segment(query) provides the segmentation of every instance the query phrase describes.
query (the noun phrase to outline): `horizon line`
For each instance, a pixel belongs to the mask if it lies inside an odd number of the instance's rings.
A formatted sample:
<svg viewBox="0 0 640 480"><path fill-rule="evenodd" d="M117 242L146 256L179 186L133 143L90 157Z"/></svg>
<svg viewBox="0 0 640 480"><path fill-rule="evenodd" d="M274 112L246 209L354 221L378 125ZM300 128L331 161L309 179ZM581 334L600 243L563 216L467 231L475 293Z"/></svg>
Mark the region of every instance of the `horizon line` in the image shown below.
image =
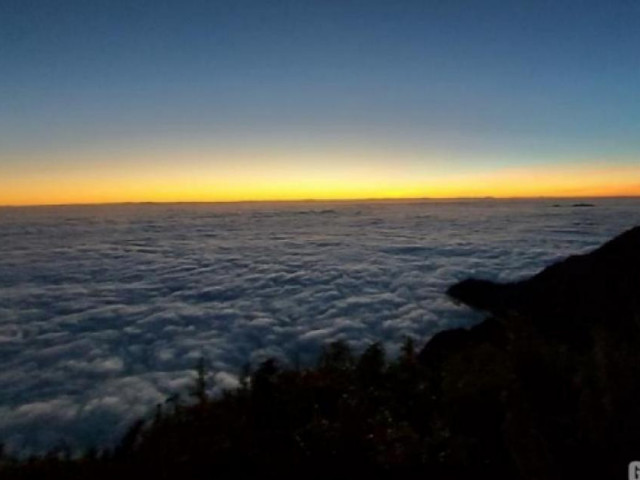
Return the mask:
<svg viewBox="0 0 640 480"><path fill-rule="evenodd" d="M374 197L352 198L330 198L326 199L320 198L243 200L179 201L144 201L94 202L60 203L24 204L0 204L0 208L32 208L55 207L80 207L103 206L142 205L181 205L232 204L305 203L338 203L381 202L443 201L449 201L498 200L570 200L599 199L640 199L640 195L619 195L551 196L541 195L539 196L473 196L449 197Z"/></svg>

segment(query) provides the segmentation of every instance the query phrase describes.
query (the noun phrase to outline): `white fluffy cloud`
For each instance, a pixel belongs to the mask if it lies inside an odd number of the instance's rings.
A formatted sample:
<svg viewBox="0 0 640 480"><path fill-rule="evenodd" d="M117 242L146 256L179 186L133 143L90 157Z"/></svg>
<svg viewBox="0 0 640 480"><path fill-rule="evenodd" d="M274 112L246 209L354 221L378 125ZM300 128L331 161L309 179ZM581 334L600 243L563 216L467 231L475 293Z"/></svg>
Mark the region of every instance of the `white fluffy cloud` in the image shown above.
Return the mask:
<svg viewBox="0 0 640 480"><path fill-rule="evenodd" d="M470 275L504 281L525 276L566 255L583 252L640 222L640 201L600 200L596 208L553 208L550 201L425 203L141 206L0 209L0 400L0 439L14 449L37 450L65 441L73 445L105 444L120 435L127 424L173 393L186 392L198 357L205 356L211 365L213 382L223 389L235 386L241 365L271 356L312 361L322 343L342 338L359 347L381 339L393 352L408 334L423 342L440 329L472 323L478 316L450 302L443 293L449 285Z"/></svg>

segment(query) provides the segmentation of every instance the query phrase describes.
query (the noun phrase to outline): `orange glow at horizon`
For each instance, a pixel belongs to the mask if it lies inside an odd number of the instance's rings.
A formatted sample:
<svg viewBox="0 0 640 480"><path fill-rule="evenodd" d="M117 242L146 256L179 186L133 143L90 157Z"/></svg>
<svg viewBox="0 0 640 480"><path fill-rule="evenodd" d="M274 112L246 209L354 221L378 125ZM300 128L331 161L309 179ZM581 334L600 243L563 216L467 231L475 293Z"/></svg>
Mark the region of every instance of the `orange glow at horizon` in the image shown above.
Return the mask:
<svg viewBox="0 0 640 480"><path fill-rule="evenodd" d="M14 206L22 205L113 203L128 202L199 202L312 200L489 197L541 197L640 196L640 166L605 166L601 165L514 167L493 171L469 172L450 172L440 169L433 172L410 172L372 165L359 165L341 168L335 165L324 168L253 170L245 168L222 171L213 171L205 169L181 170L159 168L154 170L115 173L61 172L57 174L38 174L34 171L29 177L13 175L0 180L0 205Z"/></svg>

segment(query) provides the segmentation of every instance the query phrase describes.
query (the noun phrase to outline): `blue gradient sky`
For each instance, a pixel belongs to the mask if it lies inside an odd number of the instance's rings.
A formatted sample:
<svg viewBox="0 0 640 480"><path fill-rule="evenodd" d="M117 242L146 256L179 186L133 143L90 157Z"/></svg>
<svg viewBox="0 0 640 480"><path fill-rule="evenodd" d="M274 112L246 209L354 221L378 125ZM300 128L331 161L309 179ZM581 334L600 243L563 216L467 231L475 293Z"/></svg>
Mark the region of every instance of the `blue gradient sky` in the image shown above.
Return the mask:
<svg viewBox="0 0 640 480"><path fill-rule="evenodd" d="M99 192L94 201L245 199L252 197L246 178L260 193L253 198L279 198L278 190L259 186L280 177L282 193L306 181L310 187L282 197L374 196L459 194L492 193L468 190L469 174L490 178L489 184L526 178L532 170L544 181L539 194L640 193L640 1L301 1L54 1L2 0L0 7L0 191L0 204L92 201L90 191ZM330 196L331 185L347 185L355 178L365 183L370 171L373 183L349 196L347 186ZM583 170L589 182L563 189L561 176L578 176ZM596 186L592 179L604 175L609 183Z"/></svg>

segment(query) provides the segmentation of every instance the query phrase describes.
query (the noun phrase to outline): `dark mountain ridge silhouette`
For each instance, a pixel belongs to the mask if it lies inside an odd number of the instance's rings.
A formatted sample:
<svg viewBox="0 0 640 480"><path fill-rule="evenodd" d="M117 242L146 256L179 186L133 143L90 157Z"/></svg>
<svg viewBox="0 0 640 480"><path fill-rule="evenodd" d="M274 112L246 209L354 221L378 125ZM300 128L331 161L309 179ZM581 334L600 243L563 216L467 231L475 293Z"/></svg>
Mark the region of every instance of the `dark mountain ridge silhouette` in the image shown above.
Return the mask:
<svg viewBox="0 0 640 480"><path fill-rule="evenodd" d="M524 315L537 317L539 322L551 328L577 327L579 323L607 323L607 328L625 328L640 312L640 227L635 227L587 254L571 256L564 260L550 266L531 278L517 282L502 284L476 279L465 280L449 288L447 292L449 296L474 308L486 311L494 315Z"/></svg>

